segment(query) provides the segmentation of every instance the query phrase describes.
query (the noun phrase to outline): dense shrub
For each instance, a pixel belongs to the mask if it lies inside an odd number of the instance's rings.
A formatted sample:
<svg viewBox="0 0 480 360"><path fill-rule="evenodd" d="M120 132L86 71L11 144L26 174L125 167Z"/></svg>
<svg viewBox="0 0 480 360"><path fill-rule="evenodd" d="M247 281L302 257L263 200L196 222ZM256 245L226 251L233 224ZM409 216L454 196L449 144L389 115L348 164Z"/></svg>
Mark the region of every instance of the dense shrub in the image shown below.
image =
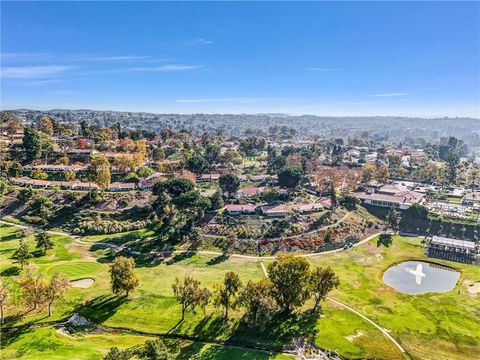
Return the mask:
<svg viewBox="0 0 480 360"><path fill-rule="evenodd" d="M75 234L84 235L111 234L118 233L145 228L148 224L148 221L137 221L131 222L125 221L107 220L103 219L103 220L94 219L92 220L83 220L77 223L77 226L72 229Z"/></svg>

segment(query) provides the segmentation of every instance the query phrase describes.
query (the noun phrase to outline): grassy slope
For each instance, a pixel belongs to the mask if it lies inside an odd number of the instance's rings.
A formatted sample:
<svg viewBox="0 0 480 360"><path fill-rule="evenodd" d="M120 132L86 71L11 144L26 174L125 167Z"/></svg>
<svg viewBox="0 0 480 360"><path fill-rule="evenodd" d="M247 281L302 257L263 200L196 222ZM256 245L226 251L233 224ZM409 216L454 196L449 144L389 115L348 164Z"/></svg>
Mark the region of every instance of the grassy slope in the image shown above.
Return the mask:
<svg viewBox="0 0 480 360"><path fill-rule="evenodd" d="M341 287L331 295L346 303L391 331L392 335L412 354L419 359L467 359L480 358L480 327L478 321L480 317L480 306L479 295L468 294L465 282L480 280L480 267L442 261L436 261L451 266L461 271L461 276L455 289L447 293L432 293L413 296L401 294L384 284L381 280L384 270L395 263L411 259L424 259L423 248L418 238L395 237L390 247L377 247L375 239L362 247L326 257L311 259L312 265L331 265L342 280Z"/></svg>
<svg viewBox="0 0 480 360"><path fill-rule="evenodd" d="M329 303L324 304L324 315L312 325L310 319L276 323L262 334L254 334L238 325L238 315L227 324L215 313L212 305L207 308L207 317L202 313L190 314L183 323L177 325L180 315L180 308L172 296L171 284L175 277L190 274L209 287L220 280L227 270L238 271L243 281L264 276L258 261L246 259L232 258L225 262L216 263L211 256L178 257L176 263L136 268L141 285L128 302L109 296L108 265L86 257L84 251L72 247L67 237L54 237L58 244L45 258L33 259L33 266L46 273L58 271L67 275L72 279L88 276L96 279L95 285L88 289L69 289L67 304L56 308L52 318L42 319L45 314L31 315L26 320L39 319L49 321L68 316L80 302L86 302L77 310L106 325L114 327L126 327L137 330L155 333L170 332L210 338L255 342L281 346L292 333L302 335L304 330L315 330L314 338L317 345L339 352L350 357L375 357L387 359L400 358L398 350L375 328L354 314ZM421 359L471 359L478 355L480 331L475 320L479 315L478 297L467 294L463 280L480 280L480 271L478 267L453 264L463 272L456 290L445 294L431 294L416 296L401 295L381 283L382 271L395 262L412 258L423 259L423 250L417 238L396 238L389 248L377 247L375 240L358 248L337 254L309 259L315 265L332 265L340 277L343 283L333 296L350 305L391 331L412 354ZM11 267L10 260L5 259L19 243L12 235L17 231L11 227L1 227L2 261L2 270ZM206 353L222 353L222 348L216 348ZM17 346L18 339L6 349Z"/></svg>
<svg viewBox="0 0 480 360"><path fill-rule="evenodd" d="M84 360L100 360L114 346L122 349L140 345L152 338L145 336L114 334L105 334L83 335L73 337L60 334L53 327L43 327L22 335L2 353L2 359L47 360L73 359ZM195 358L204 360L211 359L257 359L261 360L272 359L283 360L293 358L282 354L275 354L264 351L237 348L228 346L210 345L186 341L175 341L179 349L177 359L188 359Z"/></svg>

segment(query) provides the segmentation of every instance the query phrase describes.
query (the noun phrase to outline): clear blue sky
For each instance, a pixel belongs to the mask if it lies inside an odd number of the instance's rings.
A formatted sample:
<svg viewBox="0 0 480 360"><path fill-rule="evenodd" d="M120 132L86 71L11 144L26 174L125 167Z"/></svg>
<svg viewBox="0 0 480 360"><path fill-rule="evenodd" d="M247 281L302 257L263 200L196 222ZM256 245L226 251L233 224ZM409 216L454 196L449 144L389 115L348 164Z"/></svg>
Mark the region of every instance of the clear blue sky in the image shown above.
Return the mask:
<svg viewBox="0 0 480 360"><path fill-rule="evenodd" d="M1 23L1 93L2 108L82 108L139 111L192 113L196 112L231 113L283 112L292 114L351 115L467 116L480 117L480 2L391 2L249 3L69 2L2 2Z"/></svg>

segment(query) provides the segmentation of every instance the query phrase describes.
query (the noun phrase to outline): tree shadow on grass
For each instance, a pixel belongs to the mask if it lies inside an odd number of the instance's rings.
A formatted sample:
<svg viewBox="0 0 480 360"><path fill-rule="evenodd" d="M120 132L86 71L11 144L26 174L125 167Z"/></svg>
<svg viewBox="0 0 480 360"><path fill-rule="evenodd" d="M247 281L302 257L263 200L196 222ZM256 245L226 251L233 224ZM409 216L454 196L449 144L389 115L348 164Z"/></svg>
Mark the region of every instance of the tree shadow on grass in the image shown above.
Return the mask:
<svg viewBox="0 0 480 360"><path fill-rule="evenodd" d="M274 353L266 351L256 350L238 347L234 348L227 345L222 346L214 345L210 345L202 352L201 357L202 360L232 359L243 359L248 360L252 359L259 360L265 360L276 357ZM198 350L198 342L191 345L197 345L196 347ZM203 344L202 348L205 346Z"/></svg>
<svg viewBox="0 0 480 360"><path fill-rule="evenodd" d="M47 255L41 250L37 249L30 253L34 256L32 257L38 258L43 257L41 256Z"/></svg>
<svg viewBox="0 0 480 360"><path fill-rule="evenodd" d="M1 236L0 239L1 242L5 242L17 239L21 237L22 236L18 236L19 234L19 232L18 232L4 236Z"/></svg>
<svg viewBox="0 0 480 360"><path fill-rule="evenodd" d="M166 265L172 265L176 263L190 258L194 256L195 254L196 253L192 251L188 251L186 252L178 253L171 258L171 259L166 262Z"/></svg>
<svg viewBox="0 0 480 360"><path fill-rule="evenodd" d="M123 249L118 251L112 248L107 248L106 251L104 246L97 247L93 245L90 249L90 251L100 250L104 250L103 254L99 255L96 262L103 263L109 263L113 262L116 257L121 256L134 259L137 268L144 267L152 267L156 266L160 264L164 261L164 257L162 254L150 253L135 253L127 249Z"/></svg>
<svg viewBox="0 0 480 360"><path fill-rule="evenodd" d="M176 356L175 358L179 360L187 360L191 359L196 358L201 351L205 345L205 344L197 342L193 342L188 345L181 348L179 352Z"/></svg>
<svg viewBox="0 0 480 360"><path fill-rule="evenodd" d="M247 325L243 320L231 335L230 340L234 343L235 341L250 342L254 344L266 344L276 349L280 350L285 346L291 344L294 338L300 338L313 343L318 331L316 328L318 320L320 316L320 312L307 311L300 313L296 313L287 315L282 313L278 313L268 322L263 330L253 329Z"/></svg>
<svg viewBox="0 0 480 360"><path fill-rule="evenodd" d="M136 266L137 268L144 267L154 267L159 265L164 262L164 258L163 255L159 254L139 254L131 255L127 254L122 254L123 256L132 257L135 261Z"/></svg>
<svg viewBox="0 0 480 360"><path fill-rule="evenodd" d="M202 319L195 327L192 334L193 336L204 339L215 339L227 333L231 332L231 325L227 319L217 313L212 313Z"/></svg>
<svg viewBox="0 0 480 360"><path fill-rule="evenodd" d="M208 266L213 266L221 263L229 259L229 255L223 254L221 255L219 255L214 258L210 259L206 264Z"/></svg>
<svg viewBox="0 0 480 360"><path fill-rule="evenodd" d="M1 333L2 333L1 337L0 348L4 349L14 342L22 335L28 333L32 324L28 323L23 325L10 328L6 327L2 327ZM8 324L11 320L7 318L5 319L7 324Z"/></svg>
<svg viewBox="0 0 480 360"><path fill-rule="evenodd" d="M102 323L115 314L120 306L131 300L125 297L116 296L112 295L102 295L95 298L77 306L75 311L86 318L100 324Z"/></svg>
<svg viewBox="0 0 480 360"><path fill-rule="evenodd" d="M377 242L377 247L383 246L388 247L392 244L393 240L393 238L391 234L381 234L378 239Z"/></svg>
<svg viewBox="0 0 480 360"><path fill-rule="evenodd" d="M16 266L12 266L4 270L0 273L1 276L16 276L20 274L20 268Z"/></svg>

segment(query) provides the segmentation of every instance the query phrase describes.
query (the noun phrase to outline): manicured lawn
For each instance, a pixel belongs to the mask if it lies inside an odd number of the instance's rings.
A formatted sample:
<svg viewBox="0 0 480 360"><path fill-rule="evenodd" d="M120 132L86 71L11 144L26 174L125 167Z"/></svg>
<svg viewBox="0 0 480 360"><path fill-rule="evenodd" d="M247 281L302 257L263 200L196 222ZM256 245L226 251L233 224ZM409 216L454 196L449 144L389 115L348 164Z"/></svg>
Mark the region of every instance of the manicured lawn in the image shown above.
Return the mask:
<svg viewBox="0 0 480 360"><path fill-rule="evenodd" d="M109 287L108 263L99 262L95 253L88 252L88 244L83 250L72 247L71 238L60 236L55 238L56 246L46 255L33 259L31 267L47 275L57 271L73 279L92 276L96 283L88 289L69 289L65 304L56 307L52 318L45 318L45 312L29 315L19 323L35 320L48 321L66 318L76 311L108 327L133 329L154 334L167 333L187 335L199 338L263 344L278 348L288 344L293 336L305 337L319 346L352 358L373 357L384 359L402 359L402 354L376 328L356 315L330 302L324 303L322 315L318 317L306 312L290 319L277 319L263 332L251 331L239 322L242 312L238 309L227 323L212 305L207 306L206 313L188 314L184 321L180 322L180 307L174 299L171 285L175 278L189 274L211 289L215 283L220 281L226 271L233 270L239 273L243 282L264 277L259 260L232 257L226 261L218 261L215 256L199 255L190 256L178 255L172 259L138 265L136 270L141 286L127 299L112 296ZM479 295L469 294L464 282L480 280L480 267L440 261L461 271L461 276L456 288L448 293L411 296L401 294L383 284L381 278L384 270L396 262L412 259L424 259L423 247L418 238L395 237L390 247L378 246L376 240L344 252L309 258L312 265L332 266L342 281L340 287L330 295L351 306L389 331L417 359L471 359L480 357ZM233 358L271 359L271 354L226 347L210 346L193 343L182 349L183 359L200 351L202 359ZM14 227L2 226L0 230L2 269L11 267L10 253L18 246ZM87 358L95 358L111 347L102 341L102 335L90 335L73 340L96 355ZM38 339L37 331L46 331L50 328L42 328L22 335L4 351L11 355L22 345L25 350L28 343L44 346ZM44 338L63 342L63 335L46 332ZM111 242L118 234L90 240ZM38 357L32 352L31 358L50 358L39 351ZM33 239L28 238L33 250ZM305 310L312 305L307 303Z"/></svg>
<svg viewBox="0 0 480 360"><path fill-rule="evenodd" d="M414 296L402 294L384 284L381 279L384 271L390 266L403 260L418 259L425 259L423 246L418 238L409 238L396 236L389 247L377 246L376 239L358 248L329 256L325 256L309 259L313 265L330 265L336 271L342 282L338 290L332 293L332 296L349 305L387 329L412 354L417 358L426 359L467 359L480 358L480 328L478 320L480 315L480 294L468 294L466 282L480 281L480 267L438 260L434 261L456 268L462 273L455 289L446 293L432 293ZM317 339L318 344L322 347L322 339Z"/></svg>

